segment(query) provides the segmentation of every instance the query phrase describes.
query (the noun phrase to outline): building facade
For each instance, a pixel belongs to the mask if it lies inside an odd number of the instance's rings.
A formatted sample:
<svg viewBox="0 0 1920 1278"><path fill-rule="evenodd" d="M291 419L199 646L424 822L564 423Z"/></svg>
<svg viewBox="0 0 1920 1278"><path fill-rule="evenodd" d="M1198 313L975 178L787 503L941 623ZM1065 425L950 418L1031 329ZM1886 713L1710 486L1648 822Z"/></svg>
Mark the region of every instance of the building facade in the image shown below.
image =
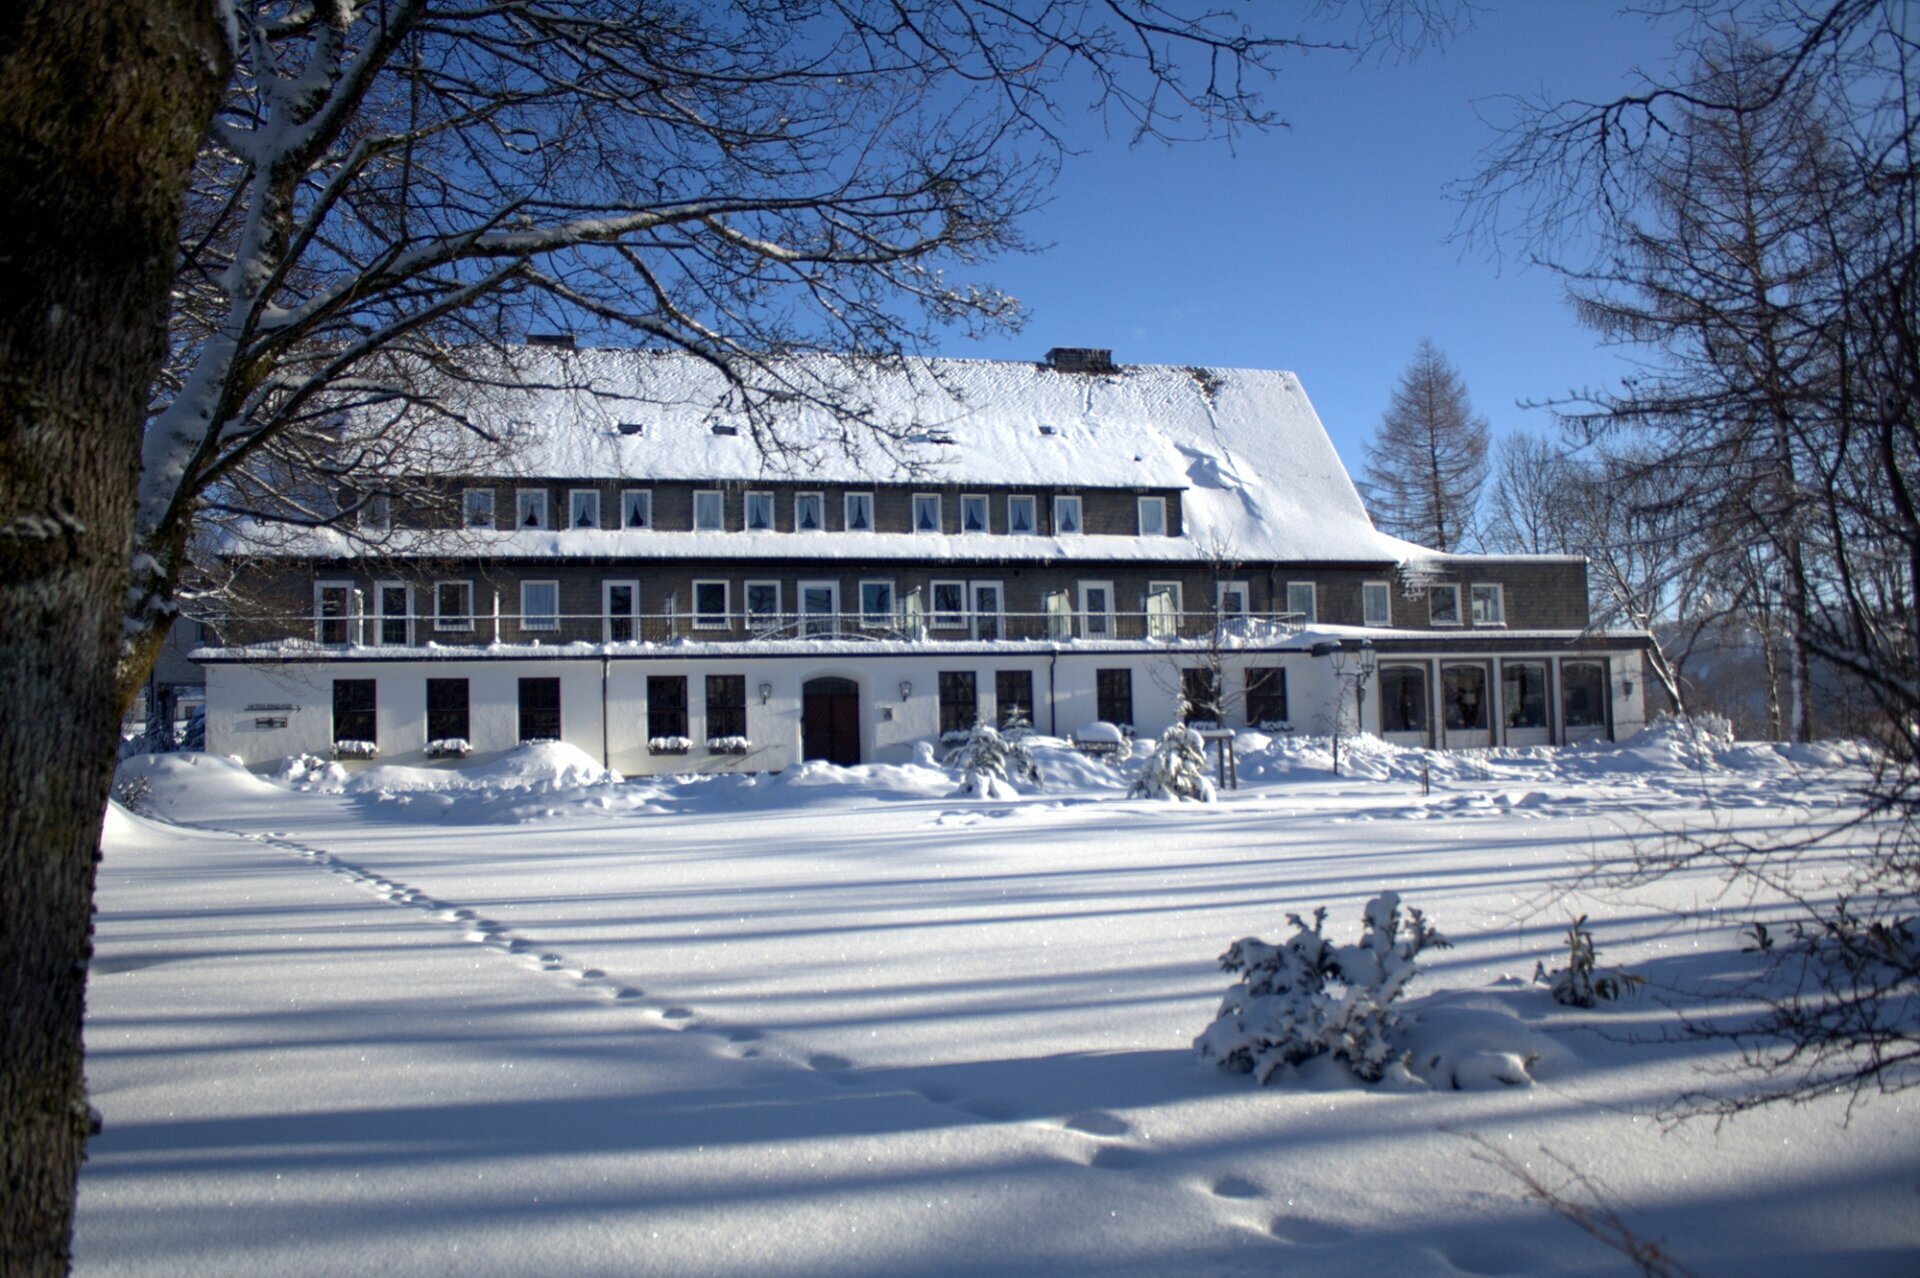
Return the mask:
<svg viewBox="0 0 1920 1278"><path fill-rule="evenodd" d="M1374 731L1398 742L1456 748L1629 735L1644 722L1643 636L1590 630L1584 561L1568 557L1442 555L1377 533L1296 378L1276 371L1114 366L1101 352L1052 352L1046 362L796 360L818 393L778 410L773 438L707 367L684 357L617 351L537 350L475 404L514 445L468 473L396 477L393 494L359 492L354 525L229 545L242 604L210 623L217 641L195 653L207 674L208 748L259 764L297 753L415 762L495 754L530 739L565 739L624 773L780 769L807 759L896 762L981 718L1070 736L1101 720L1152 734L1179 716L1284 732ZM856 452L841 405L856 404L883 447Z"/></svg>

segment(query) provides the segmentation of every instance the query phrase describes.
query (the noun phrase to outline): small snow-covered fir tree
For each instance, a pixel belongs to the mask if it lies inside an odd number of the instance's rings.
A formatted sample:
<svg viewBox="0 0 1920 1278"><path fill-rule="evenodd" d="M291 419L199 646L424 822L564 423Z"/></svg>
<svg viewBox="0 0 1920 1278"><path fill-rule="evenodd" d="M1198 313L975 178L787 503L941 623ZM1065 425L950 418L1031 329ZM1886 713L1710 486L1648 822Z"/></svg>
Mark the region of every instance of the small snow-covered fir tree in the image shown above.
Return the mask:
<svg viewBox="0 0 1920 1278"><path fill-rule="evenodd" d="M1176 722L1165 731L1132 785L1131 794L1136 797L1156 797L1174 800L1213 801L1215 794L1213 782L1208 776L1204 742L1198 733L1183 723Z"/></svg>
<svg viewBox="0 0 1920 1278"><path fill-rule="evenodd" d="M1335 945L1322 935L1326 909L1316 909L1311 926L1294 913L1287 916L1296 934L1278 947L1250 937L1236 941L1220 959L1222 969L1244 975L1225 995L1215 1020L1192 1044L1198 1056L1232 1072L1251 1072L1263 1085L1282 1069L1324 1054L1341 1061L1359 1078L1372 1083L1405 1064L1406 1050L1399 1041L1403 1018L1392 1006L1416 972L1415 958L1426 949L1449 947L1450 943L1430 927L1420 910L1409 908L1403 921L1398 894L1388 891L1368 902L1363 915L1363 935L1356 945Z"/></svg>
<svg viewBox="0 0 1920 1278"><path fill-rule="evenodd" d="M946 766L963 770L962 782L955 794L986 798L1010 798L1019 797L1009 778L1037 786L1040 780L1037 764L1020 736L1004 735L987 723L977 721L965 740L947 754Z"/></svg>

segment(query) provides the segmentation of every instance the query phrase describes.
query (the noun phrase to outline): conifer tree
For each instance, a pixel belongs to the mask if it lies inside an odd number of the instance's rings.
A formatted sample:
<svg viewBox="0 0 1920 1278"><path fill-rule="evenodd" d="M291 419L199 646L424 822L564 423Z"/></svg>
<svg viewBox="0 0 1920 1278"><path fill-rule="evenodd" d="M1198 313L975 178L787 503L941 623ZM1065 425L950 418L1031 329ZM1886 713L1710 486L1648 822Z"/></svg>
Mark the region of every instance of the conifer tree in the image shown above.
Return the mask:
<svg viewBox="0 0 1920 1278"><path fill-rule="evenodd" d="M1467 549L1474 536L1474 512L1488 471L1488 421L1474 412L1462 378L1430 340L1423 339L1392 397L1375 440L1367 446L1365 495L1376 524L1381 530L1444 552Z"/></svg>

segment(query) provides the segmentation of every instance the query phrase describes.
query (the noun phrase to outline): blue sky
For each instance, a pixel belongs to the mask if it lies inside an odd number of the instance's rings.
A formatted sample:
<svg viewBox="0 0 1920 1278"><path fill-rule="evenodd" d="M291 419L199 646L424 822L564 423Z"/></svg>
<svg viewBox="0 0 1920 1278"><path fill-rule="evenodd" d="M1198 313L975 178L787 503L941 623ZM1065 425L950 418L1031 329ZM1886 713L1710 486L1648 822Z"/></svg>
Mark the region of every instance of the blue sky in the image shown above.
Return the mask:
<svg viewBox="0 0 1920 1278"><path fill-rule="evenodd" d="M1553 275L1523 264L1525 245L1510 244L1502 261L1447 241L1459 211L1446 186L1473 174L1504 94L1538 93L1598 100L1626 90L1633 67L1657 71L1671 52L1673 33L1593 0L1487 1L1446 49L1411 62L1362 62L1335 53L1288 59L1267 97L1291 128L1242 140L1233 154L1221 146L1133 147L1088 133L1091 150L1068 163L1048 208L1028 226L1043 252L995 263L985 275L1027 304L1031 317L1023 334L977 341L954 335L942 354L1033 359L1053 345L1111 347L1120 362L1287 368L1298 373L1350 468L1357 473L1394 383L1425 335L1453 361L1496 432L1553 429L1550 414L1515 406L1617 378L1625 365L1576 324Z"/></svg>

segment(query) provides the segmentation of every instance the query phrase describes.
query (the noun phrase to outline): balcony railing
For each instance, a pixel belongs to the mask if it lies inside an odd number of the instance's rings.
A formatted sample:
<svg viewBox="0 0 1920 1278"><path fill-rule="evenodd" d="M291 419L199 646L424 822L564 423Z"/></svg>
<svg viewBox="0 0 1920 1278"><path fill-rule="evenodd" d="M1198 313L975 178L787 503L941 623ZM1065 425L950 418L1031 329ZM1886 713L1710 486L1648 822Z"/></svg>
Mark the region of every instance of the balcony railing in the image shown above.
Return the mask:
<svg viewBox="0 0 1920 1278"><path fill-rule="evenodd" d="M202 618L207 647L291 643L320 648L598 644L741 643L822 640L939 644L990 641L1045 642L1237 642L1281 640L1297 631L1304 617L1290 613L1158 613L1010 612L1005 613L713 612L680 611L637 615L493 613L453 617L431 614L248 613Z"/></svg>

